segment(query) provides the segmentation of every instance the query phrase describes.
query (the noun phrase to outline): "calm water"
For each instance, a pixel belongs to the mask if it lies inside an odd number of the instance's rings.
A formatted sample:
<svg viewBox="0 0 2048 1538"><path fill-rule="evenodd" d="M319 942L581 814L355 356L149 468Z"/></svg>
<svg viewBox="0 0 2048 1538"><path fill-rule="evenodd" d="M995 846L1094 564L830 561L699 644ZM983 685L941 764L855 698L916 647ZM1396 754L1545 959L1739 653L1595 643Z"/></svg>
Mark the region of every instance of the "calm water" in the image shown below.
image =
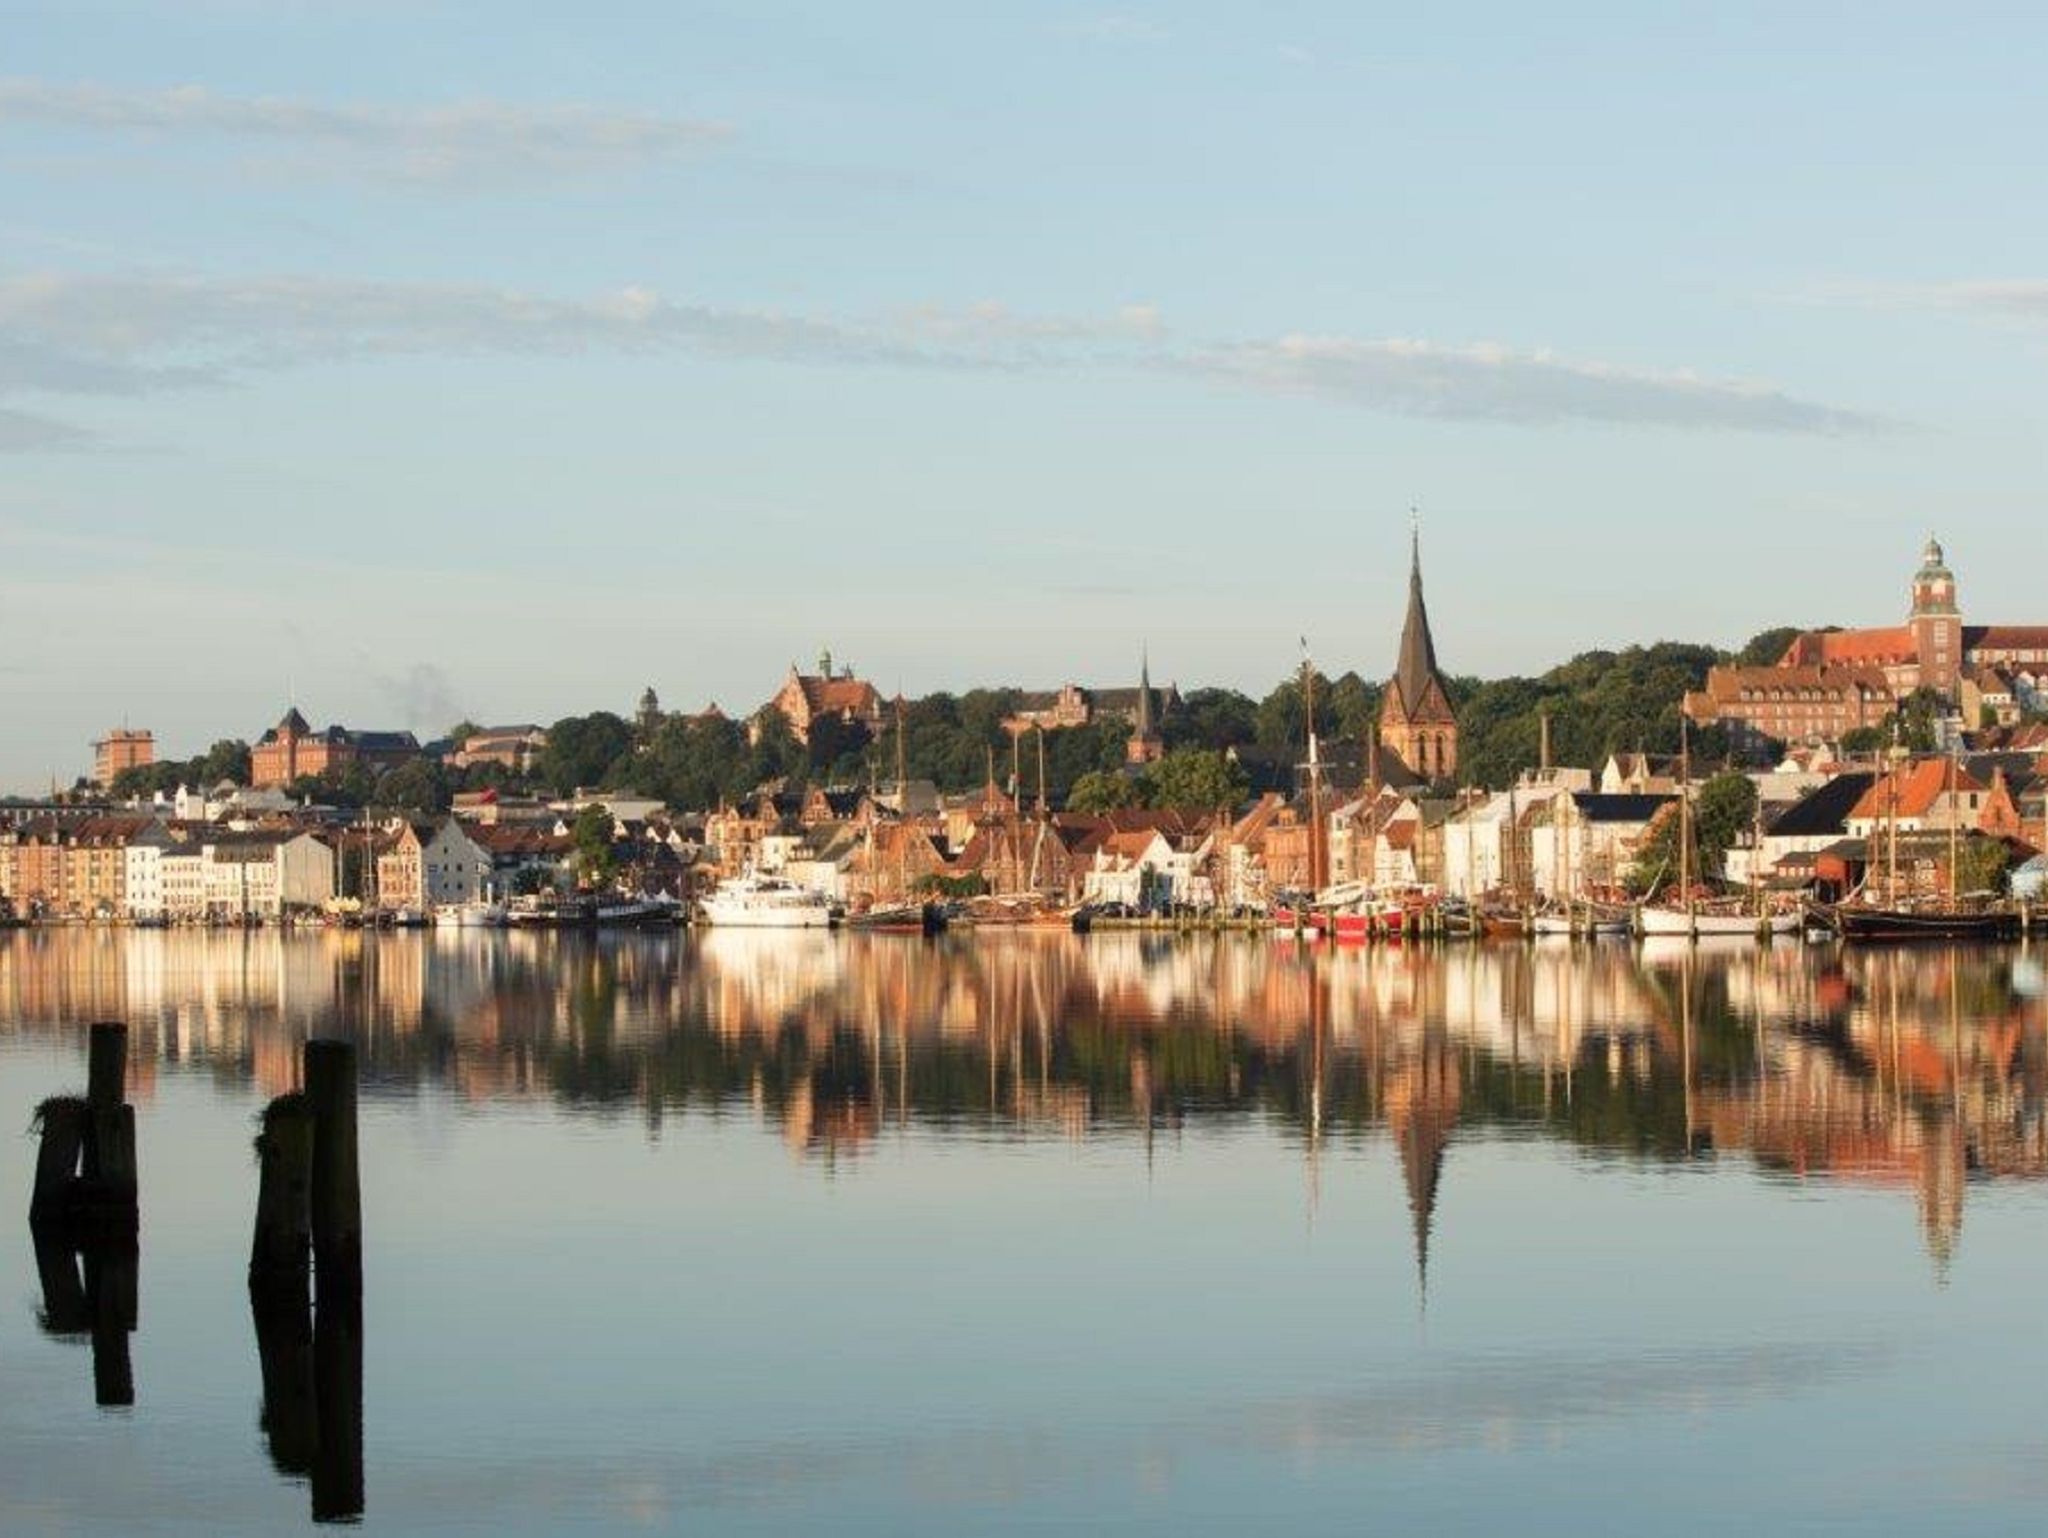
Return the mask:
<svg viewBox="0 0 2048 1538"><path fill-rule="evenodd" d="M84 1081L83 1021L130 1021L144 1193L132 1409L96 1409L94 1342L53 1332L25 1220L0 1249L0 1532L271 1534L310 1524L310 1491L265 1384L244 1283L258 1107L294 1084L307 1034L347 1034L363 1047L365 1526L392 1533L1501 1531L1544 1533L2014 1532L2048 1499L2048 1072L2040 966L2030 953L1470 949L1314 954L1262 939L816 937L257 936L70 932L0 936L0 1116L24 1128L38 1099ZM0 1137L0 1211L25 1213L34 1145Z"/></svg>

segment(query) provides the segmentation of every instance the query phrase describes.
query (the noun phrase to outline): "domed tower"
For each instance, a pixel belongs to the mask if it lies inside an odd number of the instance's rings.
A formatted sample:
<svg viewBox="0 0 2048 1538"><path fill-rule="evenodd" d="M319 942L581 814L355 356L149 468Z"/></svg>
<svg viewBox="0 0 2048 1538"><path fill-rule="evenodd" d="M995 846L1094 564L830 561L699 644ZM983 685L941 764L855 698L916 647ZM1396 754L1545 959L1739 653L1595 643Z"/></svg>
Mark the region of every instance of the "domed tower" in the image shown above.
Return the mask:
<svg viewBox="0 0 2048 1538"><path fill-rule="evenodd" d="M1942 545L1930 536L1911 584L1912 604L1909 622L1916 650L1919 686L1939 692L1945 698L1954 699L1958 693L1962 660L1962 628L1954 575L1946 564Z"/></svg>

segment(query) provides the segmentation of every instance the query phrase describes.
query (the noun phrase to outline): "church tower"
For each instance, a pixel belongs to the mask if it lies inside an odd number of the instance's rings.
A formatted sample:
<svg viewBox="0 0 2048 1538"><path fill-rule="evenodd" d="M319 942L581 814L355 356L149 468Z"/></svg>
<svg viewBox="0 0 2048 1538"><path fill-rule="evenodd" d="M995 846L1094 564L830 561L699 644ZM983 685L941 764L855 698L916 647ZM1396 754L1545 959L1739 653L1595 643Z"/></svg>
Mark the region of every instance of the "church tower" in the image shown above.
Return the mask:
<svg viewBox="0 0 2048 1538"><path fill-rule="evenodd" d="M1930 536L1912 583L1912 606L1909 622L1917 659L1919 687L1933 689L1952 701L1958 694L1962 661L1962 630L1954 576L1946 564L1941 544Z"/></svg>
<svg viewBox="0 0 2048 1538"><path fill-rule="evenodd" d="M1453 777L1457 767L1458 726L1436 658L1425 605L1419 559L1419 529L1412 536L1408 606L1394 674L1385 688L1379 722L1381 748L1395 756L1419 780L1432 783Z"/></svg>
<svg viewBox="0 0 2048 1538"><path fill-rule="evenodd" d="M1157 721L1152 687L1149 678L1149 649L1141 657L1141 675L1133 716L1133 729L1126 745L1126 762L1133 767L1142 767L1163 757L1163 742Z"/></svg>

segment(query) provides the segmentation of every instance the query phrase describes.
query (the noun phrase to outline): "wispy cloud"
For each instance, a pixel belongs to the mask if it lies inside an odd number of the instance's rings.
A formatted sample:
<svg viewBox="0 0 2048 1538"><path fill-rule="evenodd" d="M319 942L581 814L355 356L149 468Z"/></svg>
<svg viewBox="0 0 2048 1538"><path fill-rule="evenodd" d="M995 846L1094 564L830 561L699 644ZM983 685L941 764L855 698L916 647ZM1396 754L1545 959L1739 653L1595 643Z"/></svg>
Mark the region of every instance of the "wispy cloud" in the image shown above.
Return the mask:
<svg viewBox="0 0 2048 1538"><path fill-rule="evenodd" d="M35 414L0 406L0 453L39 452L84 448L93 442L95 436L87 431Z"/></svg>
<svg viewBox="0 0 2048 1538"><path fill-rule="evenodd" d="M464 178L571 174L644 164L680 155L730 136L727 125L700 118L569 105L543 106L484 101L422 106L318 102L272 97L247 98L221 95L195 85L143 91L19 78L0 80L0 124L32 125L127 135L205 137L283 147L296 156L317 158L340 168L407 181L438 183Z"/></svg>
<svg viewBox="0 0 2048 1538"><path fill-rule="evenodd" d="M1413 339L1369 340L1296 334L1274 340L1230 343L1167 359L1168 367L1266 389L1315 396L1405 416L1531 424L1582 422L1820 434L1873 432L1894 425L1872 414L1806 401L1767 386L1706 378L1687 371L1655 372L1492 345L1451 346Z"/></svg>
<svg viewBox="0 0 2048 1538"><path fill-rule="evenodd" d="M641 287L570 299L479 286L389 283L291 277L221 280L186 277L42 274L0 281L0 398L143 394L175 388L232 383L256 372L346 357L672 355L823 365L1018 371L1111 369L1223 381L1244 388L1310 395L1381 413L1464 421L1529 424L1578 422L1819 434L1871 431L1890 425L1869 414L1807 401L1767 386L1629 368L1495 346L1299 335L1224 343L1180 342L1155 307L1135 303L1101 315L1035 315L992 301L962 306L925 305L854 319L686 304ZM86 446L88 438L47 420L17 413L0 446L24 449Z"/></svg>
<svg viewBox="0 0 2048 1538"><path fill-rule="evenodd" d="M484 353L551 355L680 351L797 362L1007 366L1038 343L1128 342L1160 334L1158 312L1136 305L1099 318L1027 315L992 302L956 308L925 306L866 322L679 303L634 286L583 300L478 286L394 283L287 277L239 280L41 274L0 282L0 332L12 339L14 374L0 352L0 386L72 391L89 378L110 389L119 381L167 380L176 369L211 380L235 371L349 356Z"/></svg>
<svg viewBox="0 0 2048 1538"><path fill-rule="evenodd" d="M1073 19L1062 24L1060 30L1068 35L1105 43L1128 44L1148 44L1166 41L1171 35L1167 28L1149 19L1125 13L1102 13Z"/></svg>
<svg viewBox="0 0 2048 1538"><path fill-rule="evenodd" d="M1826 285L1816 291L1821 299L1894 309L1941 309L1972 312L2029 320L2048 320L2048 279L1980 279L1917 284L1847 283Z"/></svg>

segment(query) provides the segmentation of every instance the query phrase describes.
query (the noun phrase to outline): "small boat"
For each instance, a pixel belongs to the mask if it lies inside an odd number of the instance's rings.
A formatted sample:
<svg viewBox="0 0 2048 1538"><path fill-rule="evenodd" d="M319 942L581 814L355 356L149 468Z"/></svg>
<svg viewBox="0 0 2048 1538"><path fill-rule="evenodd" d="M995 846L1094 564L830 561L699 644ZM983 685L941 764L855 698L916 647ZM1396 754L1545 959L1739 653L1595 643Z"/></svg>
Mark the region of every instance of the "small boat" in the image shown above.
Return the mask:
<svg viewBox="0 0 2048 1538"><path fill-rule="evenodd" d="M751 872L725 880L699 903L702 922L714 927L791 928L826 928L832 926L832 908L824 894L776 876Z"/></svg>
<svg viewBox="0 0 2048 1538"><path fill-rule="evenodd" d="M1582 903L1560 909L1544 909L1531 914L1528 923L1528 932L1540 937L1586 937L1623 935L1629 931L1629 922L1625 914L1589 903Z"/></svg>
<svg viewBox="0 0 2048 1538"><path fill-rule="evenodd" d="M681 922L682 904L672 897L659 893L649 897L631 897L615 894L600 897L595 904L594 922L603 927L672 927Z"/></svg>
<svg viewBox="0 0 2048 1538"><path fill-rule="evenodd" d="M871 933L908 933L935 935L947 929L948 919L945 909L935 902L875 904L861 911L846 914L840 921L844 928Z"/></svg>
<svg viewBox="0 0 2048 1538"><path fill-rule="evenodd" d="M433 921L437 926L472 928L505 928L510 921L505 905L482 901L438 905L433 911Z"/></svg>

